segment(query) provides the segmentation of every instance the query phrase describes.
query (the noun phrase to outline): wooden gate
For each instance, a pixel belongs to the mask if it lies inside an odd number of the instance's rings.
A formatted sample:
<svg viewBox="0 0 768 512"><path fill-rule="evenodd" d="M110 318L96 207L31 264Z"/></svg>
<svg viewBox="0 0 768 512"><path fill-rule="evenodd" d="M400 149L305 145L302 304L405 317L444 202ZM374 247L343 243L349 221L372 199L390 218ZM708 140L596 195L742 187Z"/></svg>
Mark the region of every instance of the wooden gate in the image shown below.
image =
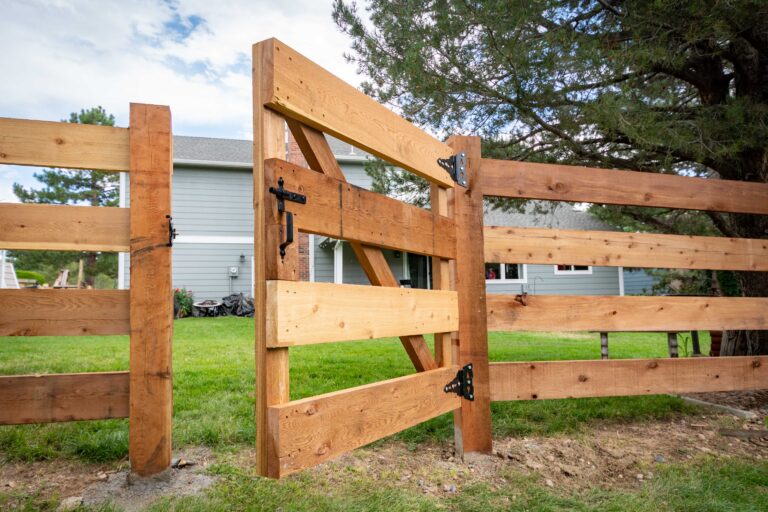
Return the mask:
<svg viewBox="0 0 768 512"><path fill-rule="evenodd" d="M130 173L130 209L38 204L0 204L0 248L7 249L131 252L131 290L45 289L0 290L0 336L64 336L130 334L130 370L121 372L12 376L0 376L0 424L24 424L128 417L131 471L141 476L153 475L170 467L172 399L171 346L173 311L169 234L171 205L172 137L170 109L162 106L131 104L129 128L125 128L0 118L0 163Z"/></svg>
<svg viewBox="0 0 768 512"><path fill-rule="evenodd" d="M490 400L526 400L768 388L768 356L751 357L488 363L487 331L598 331L666 331L768 329L768 298L491 295L485 298L485 262L768 271L768 241L664 235L483 226L483 196L768 214L768 185L645 173L482 159L479 137L451 137L446 144L434 139L278 41L270 40L254 45L254 134L257 447L258 471L276 478L309 467L448 411L454 411L457 455L491 452ZM398 335L419 374L295 401L289 395L288 348L295 345ZM431 212L349 185L323 134L330 134L431 182ZM289 243L297 230L347 240L374 287L298 282L298 245ZM400 289L382 253L381 247L431 256L434 290ZM445 393L444 385L471 363L474 389L471 397ZM309 170L285 161L285 123L305 156ZM436 331L434 358L421 335Z"/></svg>
<svg viewBox="0 0 768 512"><path fill-rule="evenodd" d="M461 408L459 395L444 392L444 386L455 377L467 354L453 354L452 333L468 331L471 325L460 325L461 289L473 283L458 282L453 287L450 267L471 264L457 249L457 237L462 236L461 214L470 204L464 192L454 191L454 181L437 160L450 158L464 141L443 144L279 42L271 39L254 46L254 161L257 395L257 456L259 473L277 478L321 462L434 417ZM418 374L295 401L289 399L288 347L306 344L399 336ZM348 142L432 182L432 212L348 184L322 132ZM298 230L348 241L374 287L298 282L298 244L285 244ZM401 289L380 249L385 248L432 256L434 268L434 290ZM303 168L284 161L286 121L310 168ZM476 422L489 422L489 402L478 400L486 408L455 415L459 429L472 430ZM461 315L466 320L478 317L483 327L459 345L468 349L474 344L485 350L485 309ZM437 333L434 357L424 339L423 333ZM487 373L487 364L474 367L475 374Z"/></svg>

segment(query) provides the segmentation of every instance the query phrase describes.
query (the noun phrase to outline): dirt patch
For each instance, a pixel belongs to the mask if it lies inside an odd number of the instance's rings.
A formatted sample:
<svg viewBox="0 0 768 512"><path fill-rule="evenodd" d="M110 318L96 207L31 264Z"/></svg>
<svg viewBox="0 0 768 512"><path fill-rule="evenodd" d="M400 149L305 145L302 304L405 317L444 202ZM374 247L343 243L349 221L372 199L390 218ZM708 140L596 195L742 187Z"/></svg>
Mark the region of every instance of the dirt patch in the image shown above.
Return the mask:
<svg viewBox="0 0 768 512"><path fill-rule="evenodd" d="M388 443L374 449L362 449L313 470L318 476L341 483L349 471L360 473L378 481L397 482L429 495L450 494L474 483L482 482L492 487L501 486L516 478L537 475L541 483L550 487L580 490L590 488L637 488L653 478L659 466L673 462L685 462L701 456L736 457L752 460L768 459L768 445L760 438L742 439L720 436L719 428L762 429L760 425L721 415L684 416L671 421L597 427L580 436L508 438L494 440L494 455L477 457L466 463L454 458L450 444L420 446L413 452L401 443Z"/></svg>
<svg viewBox="0 0 768 512"><path fill-rule="evenodd" d="M212 457L210 449L195 447L180 452L174 456L195 463L182 469L171 469L166 478L141 480L131 485L127 484L128 466L126 461L111 465L86 463L70 461L44 461L28 463L13 462L0 464L0 492L18 496L18 501L11 499L8 503L12 509L23 504L23 496L36 496L39 501L61 497L64 508L76 508L79 504L92 505L109 502L128 512L141 510L157 499L167 496L184 496L198 493L214 483L214 478L204 474L205 468L210 464Z"/></svg>
<svg viewBox="0 0 768 512"><path fill-rule="evenodd" d="M696 399L715 404L731 407L742 410L754 412L763 416L768 416L768 390L755 390L753 391L715 392L711 393L694 393L684 395Z"/></svg>

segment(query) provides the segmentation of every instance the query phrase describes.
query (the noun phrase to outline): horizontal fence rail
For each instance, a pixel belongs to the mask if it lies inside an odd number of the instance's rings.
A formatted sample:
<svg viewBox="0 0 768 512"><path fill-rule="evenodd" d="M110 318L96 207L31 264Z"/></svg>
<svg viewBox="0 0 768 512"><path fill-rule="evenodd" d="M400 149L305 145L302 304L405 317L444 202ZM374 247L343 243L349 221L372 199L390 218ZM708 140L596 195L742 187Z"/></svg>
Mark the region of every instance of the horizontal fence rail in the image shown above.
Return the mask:
<svg viewBox="0 0 768 512"><path fill-rule="evenodd" d="M439 158L448 158L453 153L450 147L434 138L281 42L272 39L260 43L263 52L260 77L272 77L263 84L261 93L265 105L291 118L334 136L433 182L451 188L454 183L447 172L436 163Z"/></svg>
<svg viewBox="0 0 768 512"><path fill-rule="evenodd" d="M443 392L443 386L456 376L457 367L446 367L403 377L268 407L268 416L272 437L269 447L277 452L270 459L277 461L277 466L270 467L269 476L280 477L334 458L344 453L461 407L461 400L457 395Z"/></svg>
<svg viewBox="0 0 768 512"><path fill-rule="evenodd" d="M281 347L339 341L346 341L439 332L454 331L458 329L458 297L456 291L429 290L306 282L280 281L267 281L267 306L266 321L272 335L268 337L270 347Z"/></svg>
<svg viewBox="0 0 768 512"><path fill-rule="evenodd" d="M555 361L490 363L491 400L498 401L595 397L740 390L768 388L768 356L744 356L704 358L603 360Z"/></svg>
<svg viewBox="0 0 768 512"><path fill-rule="evenodd" d="M129 290L48 289L0 289L0 336L63 336L86 335L129 334Z"/></svg>
<svg viewBox="0 0 768 512"><path fill-rule="evenodd" d="M99 170L104 171L129 171L129 129L95 125L4 118L0 118L0 164L5 164Z"/></svg>
<svg viewBox="0 0 768 512"><path fill-rule="evenodd" d="M0 376L0 424L4 425L118 418L128 417L129 408L129 372L93 373L9 376Z"/></svg>
<svg viewBox="0 0 768 512"><path fill-rule="evenodd" d="M481 177L483 192L486 196L492 196L563 201L673 208L739 213L768 214L768 184L751 182L696 178L644 172L610 170L576 166L482 159Z"/></svg>
<svg viewBox="0 0 768 512"><path fill-rule="evenodd" d="M487 294L488 330L493 331L591 331L610 332L637 331L641 332L658 331L668 332L697 330L768 329L768 298L720 297L617 296L504 295L500 294Z"/></svg>
<svg viewBox="0 0 768 512"><path fill-rule="evenodd" d="M391 249L450 258L456 258L455 222L447 217L433 215L430 211L360 188L338 179L276 159L265 161L265 182L276 188L278 179L283 178L285 189L307 195L307 204L287 203L286 209L293 213L296 226L302 231Z"/></svg>
<svg viewBox="0 0 768 512"><path fill-rule="evenodd" d="M102 251L113 252L128 252L130 247L129 209L123 208L35 204L0 204L0 248L18 250Z"/></svg>
<svg viewBox="0 0 768 512"><path fill-rule="evenodd" d="M484 227L485 260L489 262L543 264L559 264L661 268L757 271L768 271L768 239L747 239L598 231L585 231L535 228L499 227Z"/></svg>

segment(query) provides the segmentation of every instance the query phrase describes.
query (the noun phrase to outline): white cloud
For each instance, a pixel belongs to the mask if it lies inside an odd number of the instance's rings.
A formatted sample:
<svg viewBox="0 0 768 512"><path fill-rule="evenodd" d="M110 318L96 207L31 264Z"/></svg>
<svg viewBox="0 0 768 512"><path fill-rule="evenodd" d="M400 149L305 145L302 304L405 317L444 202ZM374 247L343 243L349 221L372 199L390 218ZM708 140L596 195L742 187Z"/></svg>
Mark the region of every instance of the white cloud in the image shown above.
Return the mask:
<svg viewBox="0 0 768 512"><path fill-rule="evenodd" d="M72 111L99 105L117 116L118 125L127 126L129 102L166 104L171 106L175 134L246 138L252 135L250 57L252 43L271 37L276 37L352 84L360 83L353 66L345 62L343 55L349 44L345 36L338 31L331 18L331 0L256 1L164 0L0 0L2 13L0 20L0 69L4 69L0 89L0 116L53 120L63 119ZM6 201L12 181L0 166L0 201ZM198 19L200 23L187 35Z"/></svg>

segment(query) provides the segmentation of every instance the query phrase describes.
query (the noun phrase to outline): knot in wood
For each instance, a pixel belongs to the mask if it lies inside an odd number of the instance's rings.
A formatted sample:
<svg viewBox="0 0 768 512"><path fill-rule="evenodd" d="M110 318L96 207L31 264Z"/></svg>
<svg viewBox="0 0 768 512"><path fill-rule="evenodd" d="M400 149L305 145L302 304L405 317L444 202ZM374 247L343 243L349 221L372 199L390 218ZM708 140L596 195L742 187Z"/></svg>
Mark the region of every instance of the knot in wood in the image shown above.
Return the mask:
<svg viewBox="0 0 768 512"><path fill-rule="evenodd" d="M578 376L578 381L584 383L582 382L586 382L588 379L589 378L585 375L582 374Z"/></svg>

